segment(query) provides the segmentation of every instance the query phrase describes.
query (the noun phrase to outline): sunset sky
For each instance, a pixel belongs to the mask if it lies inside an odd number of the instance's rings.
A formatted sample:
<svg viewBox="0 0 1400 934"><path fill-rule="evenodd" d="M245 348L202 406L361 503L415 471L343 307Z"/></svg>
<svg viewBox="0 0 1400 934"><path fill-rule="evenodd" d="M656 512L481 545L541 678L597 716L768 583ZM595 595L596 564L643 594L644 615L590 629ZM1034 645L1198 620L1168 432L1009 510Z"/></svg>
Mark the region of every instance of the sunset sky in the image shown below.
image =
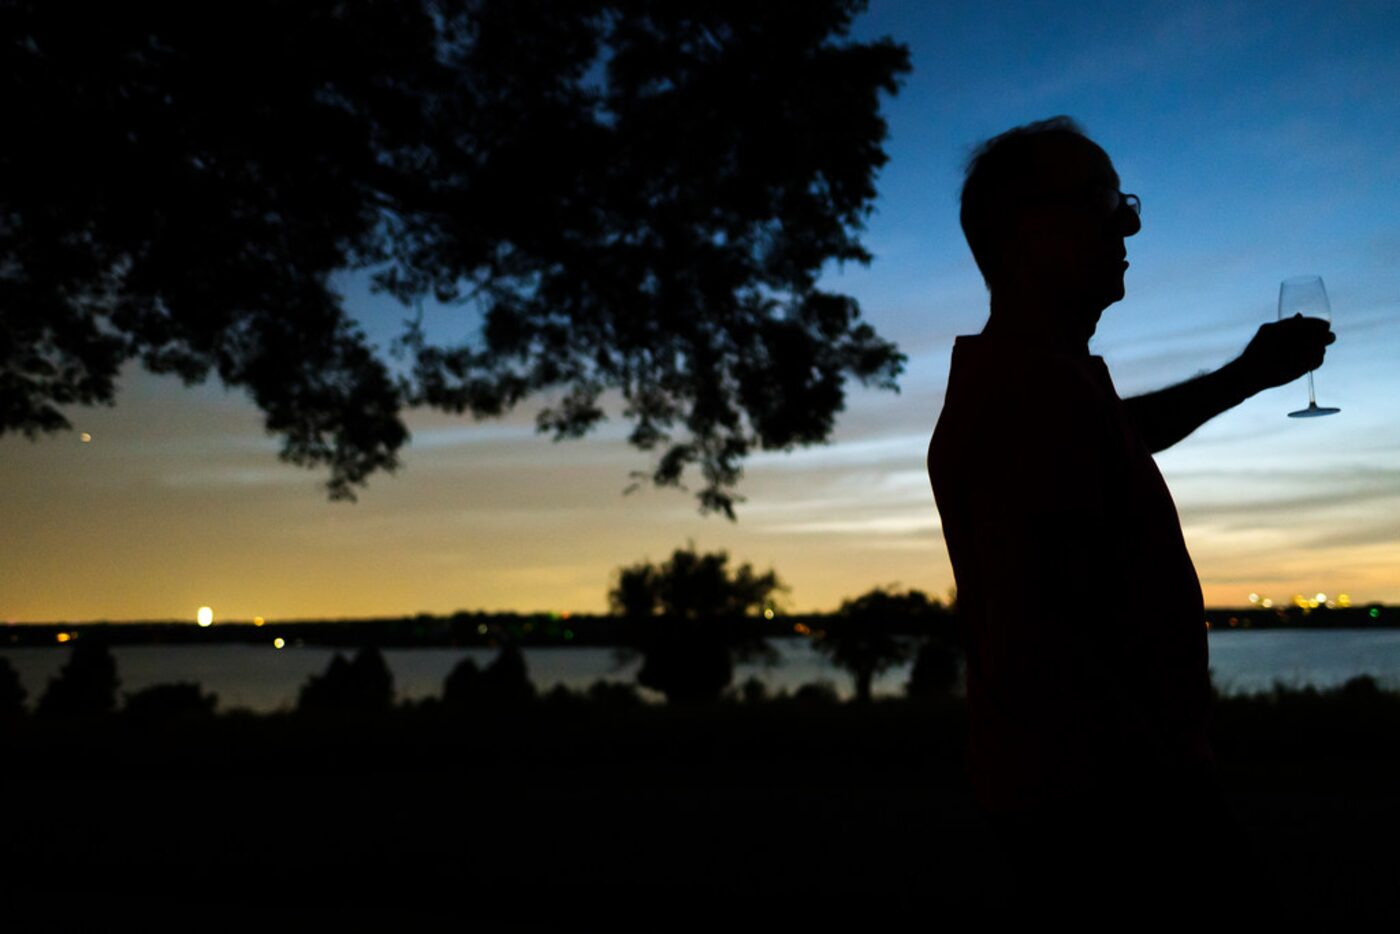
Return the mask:
<svg viewBox="0 0 1400 934"><path fill-rule="evenodd" d="M537 401L494 423L413 412L401 471L373 479L357 505L327 502L318 474L280 463L257 410L241 393L128 371L115 408L71 412L76 431L32 443L14 435L0 438L1 620L188 619L205 604L221 619L323 617L487 609L602 611L614 570L644 558L659 561L688 542L776 572L790 585L789 609L825 610L876 585L897 584L944 595L953 581L923 463L941 403L953 337L982 329L987 296L956 222L961 170L972 145L1013 125L1057 114L1073 115L1113 158L1125 190L1141 196L1143 231L1128 241L1127 299L1106 311L1090 351L1104 356L1123 397L1160 387L1226 363L1275 312L1280 279L1306 273L1325 278L1338 337L1317 377L1318 402L1343 409L1330 419L1286 419L1307 402L1306 379L1259 395L1157 458L1175 498L1209 605L1243 605L1252 591L1284 601L1299 592L1349 593L1353 601L1400 601L1400 88L1400 12L1394 3L1006 4L875 2L857 24L859 38L890 35L910 46L914 70L887 108L890 158L864 241L876 258L869 267L832 271L827 284L858 297L867 318L909 356L899 395L854 388L832 445L749 460L736 522L699 515L691 494L649 488L624 497L629 471L649 469L649 455L627 448L620 416L586 440L554 443L533 431ZM339 283L349 307L386 348L406 311L347 276ZM452 308L428 310L435 335L467 337L467 323Z"/></svg>

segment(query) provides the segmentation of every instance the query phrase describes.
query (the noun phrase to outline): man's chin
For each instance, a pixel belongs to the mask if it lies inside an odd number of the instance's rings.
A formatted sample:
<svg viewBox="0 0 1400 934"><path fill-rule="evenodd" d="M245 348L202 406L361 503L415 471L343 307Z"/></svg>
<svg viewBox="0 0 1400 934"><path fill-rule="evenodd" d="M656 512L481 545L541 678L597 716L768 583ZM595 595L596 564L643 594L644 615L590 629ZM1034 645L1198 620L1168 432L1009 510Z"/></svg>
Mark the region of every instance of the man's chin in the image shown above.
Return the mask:
<svg viewBox="0 0 1400 934"><path fill-rule="evenodd" d="M1115 303L1122 300L1125 296L1125 287L1120 279L1117 283L1107 286L1102 294L1100 299L1101 311L1106 308Z"/></svg>

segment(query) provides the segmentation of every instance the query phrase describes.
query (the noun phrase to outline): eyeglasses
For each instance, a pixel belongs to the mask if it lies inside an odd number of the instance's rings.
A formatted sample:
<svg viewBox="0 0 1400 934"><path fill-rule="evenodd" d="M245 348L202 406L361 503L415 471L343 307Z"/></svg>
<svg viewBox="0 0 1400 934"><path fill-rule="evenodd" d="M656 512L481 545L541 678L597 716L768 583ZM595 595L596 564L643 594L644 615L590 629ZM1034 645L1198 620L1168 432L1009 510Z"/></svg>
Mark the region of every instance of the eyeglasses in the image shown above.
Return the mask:
<svg viewBox="0 0 1400 934"><path fill-rule="evenodd" d="M1135 194L1114 191L1112 198L1112 205L1110 213L1116 212L1124 203L1136 216L1141 217L1141 199Z"/></svg>
<svg viewBox="0 0 1400 934"><path fill-rule="evenodd" d="M1141 217L1141 200L1136 194L1124 193L1113 188L1096 184L1066 192L1041 194L1027 199L1029 203L1060 203L1088 205L1092 203L1102 206L1106 216L1114 216L1125 204L1136 217Z"/></svg>

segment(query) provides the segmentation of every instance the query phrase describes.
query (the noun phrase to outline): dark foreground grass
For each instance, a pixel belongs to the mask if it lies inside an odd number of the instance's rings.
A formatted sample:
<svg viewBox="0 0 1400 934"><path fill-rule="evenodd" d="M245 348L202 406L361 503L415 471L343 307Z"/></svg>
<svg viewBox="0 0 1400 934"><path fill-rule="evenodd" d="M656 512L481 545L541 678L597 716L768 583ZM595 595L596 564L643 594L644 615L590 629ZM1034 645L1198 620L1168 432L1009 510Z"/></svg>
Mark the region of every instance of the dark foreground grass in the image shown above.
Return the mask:
<svg viewBox="0 0 1400 934"><path fill-rule="evenodd" d="M192 721L20 723L4 733L4 884L10 891L119 892L222 898L241 893L338 899L376 895L461 904L465 919L491 917L505 928L548 922L560 929L677 930L702 917L757 920L788 929L836 927L835 918L863 915L871 927L917 916L928 930L975 919L998 900L1001 860L972 804L961 766L966 714L961 705L887 701L867 705L778 701L689 708L559 700L456 717L435 704L352 718L228 715ZM1400 920L1396 853L1400 851L1400 699L1363 685L1332 693L1297 692L1219 701L1214 732L1225 785L1257 852L1200 854L1205 884L1230 885L1243 859L1259 859L1275 889L1260 901L1297 920Z"/></svg>

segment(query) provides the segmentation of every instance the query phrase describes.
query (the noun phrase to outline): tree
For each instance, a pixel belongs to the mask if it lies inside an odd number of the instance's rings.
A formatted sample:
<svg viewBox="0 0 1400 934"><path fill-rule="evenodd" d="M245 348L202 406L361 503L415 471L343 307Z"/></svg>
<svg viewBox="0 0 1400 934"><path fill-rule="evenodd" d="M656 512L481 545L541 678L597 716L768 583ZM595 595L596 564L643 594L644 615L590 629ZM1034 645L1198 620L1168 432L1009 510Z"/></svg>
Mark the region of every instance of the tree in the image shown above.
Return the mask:
<svg viewBox="0 0 1400 934"><path fill-rule="evenodd" d="M17 721L26 715L25 701L28 695L16 671L7 658L0 656L0 724Z"/></svg>
<svg viewBox="0 0 1400 934"><path fill-rule="evenodd" d="M528 670L523 654L518 646L508 642L483 670L470 656L463 658L444 679L443 702L447 708L456 712L471 712L478 707L517 707L533 700L537 693L528 676Z"/></svg>
<svg viewBox="0 0 1400 934"><path fill-rule="evenodd" d="M108 715L115 709L120 682L117 673L116 662L108 647L87 636L75 644L67 662L57 675L51 679L38 704L37 714L42 717L98 717Z"/></svg>
<svg viewBox="0 0 1400 934"><path fill-rule="evenodd" d="M813 633L813 646L834 663L854 675L856 700L867 703L871 698L873 679L888 669L909 659L914 650L909 633L925 626L939 605L920 590L900 592L892 588L877 587L858 597L844 601L826 627Z"/></svg>
<svg viewBox="0 0 1400 934"><path fill-rule="evenodd" d="M391 709L394 701L393 678L380 652L375 647L364 647L349 661L337 651L323 675L312 675L299 691L298 711L314 713L378 713Z"/></svg>
<svg viewBox="0 0 1400 934"><path fill-rule="evenodd" d="M332 498L351 498L373 472L397 467L406 405L497 417L530 396L553 390L559 401L538 413L537 427L559 439L583 436L605 417L604 394L616 394L638 449L661 452L649 476L655 484L679 486L688 467L700 469L700 509L732 514L742 461L755 448L786 450L828 439L850 378L892 390L905 358L862 321L854 299L816 286L827 264L871 261L857 236L872 205L886 127L878 106L908 68L908 49L891 41L849 42L848 29L863 0L757 3L662 0L410 0L396 3L282 2L87 4L2 0L4 148L0 152L0 430L36 435L69 427L59 405L112 403L118 370L127 359L197 384L211 375L249 392L291 463L329 467ZM339 270L361 270L409 308L428 298L460 305L481 324L477 339L458 346L431 343L415 319L396 346L403 373L376 354L328 284Z"/></svg>
<svg viewBox="0 0 1400 934"><path fill-rule="evenodd" d="M919 645L905 690L910 698L946 698L953 693L959 681L961 665L961 653L951 616L926 637Z"/></svg>
<svg viewBox="0 0 1400 934"><path fill-rule="evenodd" d="M177 682L154 685L137 692L127 694L123 713L129 720L142 723L156 723L172 721L196 721L205 720L213 716L218 704L218 697L216 693L204 691L197 682Z"/></svg>
<svg viewBox="0 0 1400 934"><path fill-rule="evenodd" d="M633 621L633 649L644 657L638 676L638 684L664 693L670 702L702 702L715 700L732 681L734 659L773 655L763 638L753 635L751 619L772 606L776 594L787 589L772 570L760 575L747 563L730 572L727 551L699 554L692 545L675 551L670 559L658 566L646 561L620 570L615 586L608 592L612 611Z"/></svg>

